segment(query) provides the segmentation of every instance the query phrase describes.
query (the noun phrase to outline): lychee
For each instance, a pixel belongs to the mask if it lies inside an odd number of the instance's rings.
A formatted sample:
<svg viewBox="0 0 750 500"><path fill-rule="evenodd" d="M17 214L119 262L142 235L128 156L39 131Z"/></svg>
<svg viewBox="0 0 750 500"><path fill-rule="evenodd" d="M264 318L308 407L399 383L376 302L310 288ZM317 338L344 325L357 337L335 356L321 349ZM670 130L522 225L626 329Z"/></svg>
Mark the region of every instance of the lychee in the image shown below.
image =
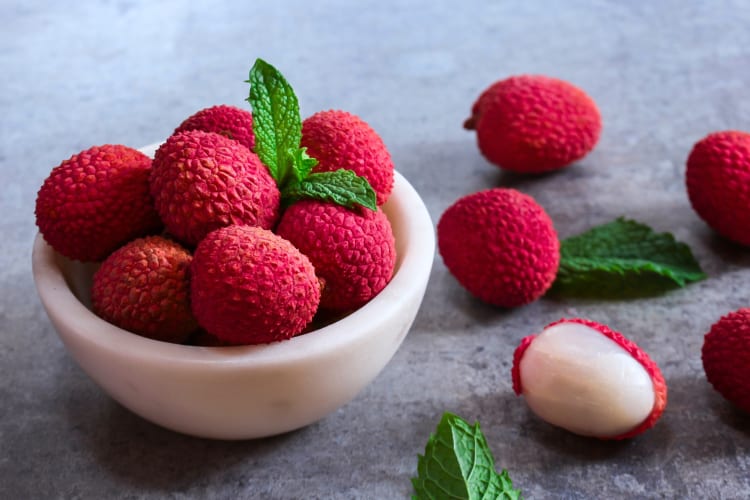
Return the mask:
<svg viewBox="0 0 750 500"><path fill-rule="evenodd" d="M277 228L277 234L287 239L308 256L323 284L321 308L343 311L358 308L370 300L384 288L392 277L396 260L395 242L390 223L381 209L375 211L363 208L349 209L333 203L311 200L303 200L292 205L285 211Z"/></svg>
<svg viewBox="0 0 750 500"><path fill-rule="evenodd" d="M584 319L574 318L557 321L545 327L541 334L525 337L515 351L512 372L513 388L517 395L522 395L532 412L549 423L577 434L605 439L623 439L635 436L652 427L664 411L667 400L667 385L656 363L633 342L605 325Z"/></svg>
<svg viewBox="0 0 750 500"><path fill-rule="evenodd" d="M201 130L205 132L214 132L234 140L251 150L255 149L255 140L253 130L252 112L234 106L224 105L217 105L200 110L186 119L175 129L174 134L191 130Z"/></svg>
<svg viewBox="0 0 750 500"><path fill-rule="evenodd" d="M472 115L464 124L465 129L476 129L479 148L488 161L502 168L521 173L540 173L560 169L582 158L595 147L601 131L601 117L595 102L581 89L563 80L539 75L523 75L510 77L494 83L482 93L472 108Z"/></svg>
<svg viewBox="0 0 750 500"><path fill-rule="evenodd" d="M392 190L394 179L394 167L390 154L380 136L362 119L345 111L331 110L316 113L303 121L301 146L307 147L307 153L319 162L312 172L320 172L347 169L364 178L369 182L377 196L377 204L382 205L389 197Z"/></svg>
<svg viewBox="0 0 750 500"><path fill-rule="evenodd" d="M740 244L750 246L750 160L750 133L738 131L724 131L710 134L695 144L687 159L686 180L688 196L695 211L706 223L721 235Z"/></svg>
<svg viewBox="0 0 750 500"><path fill-rule="evenodd" d="M94 274L92 282L92 304L94 312L107 321L131 332L157 340L179 343L183 342L198 326L190 308L188 271L192 257L190 253L177 243L160 236L152 236L132 241L111 254Z"/></svg>
<svg viewBox="0 0 750 500"><path fill-rule="evenodd" d="M162 226L149 191L150 158L135 149L120 145L93 146L73 156L53 169L39 190L36 201L36 223L45 240L59 253L69 258L84 261L100 261L131 239L159 231Z"/></svg>
<svg viewBox="0 0 750 500"><path fill-rule="evenodd" d="M200 325L220 340L234 344L258 344L284 340L301 333L314 316L320 301L320 285L310 260L289 242L268 230L257 227L233 225L210 232L197 246L191 266L191 301L193 311Z"/></svg>
<svg viewBox="0 0 750 500"><path fill-rule="evenodd" d="M730 313L724 316L712 326L709 332L705 335L702 350L702 360L707 379L722 396L742 410L750 414L750 308L743 308Z"/></svg>
<svg viewBox="0 0 750 500"><path fill-rule="evenodd" d="M195 130L174 134L156 151L150 178L150 185L156 208L170 233L188 245L195 245L208 233L215 229L234 224L251 225L269 229L275 225L279 216L280 192L269 172L254 153L232 140L215 133Z"/></svg>
<svg viewBox="0 0 750 500"><path fill-rule="evenodd" d="M463 287L480 299L491 304L504 307L515 307L529 303L542 296L554 281L560 260L559 241L551 220L545 211L531 196L509 188L494 188L465 196L458 200L444 212L439 221L437 229L439 251L446 266Z"/></svg>

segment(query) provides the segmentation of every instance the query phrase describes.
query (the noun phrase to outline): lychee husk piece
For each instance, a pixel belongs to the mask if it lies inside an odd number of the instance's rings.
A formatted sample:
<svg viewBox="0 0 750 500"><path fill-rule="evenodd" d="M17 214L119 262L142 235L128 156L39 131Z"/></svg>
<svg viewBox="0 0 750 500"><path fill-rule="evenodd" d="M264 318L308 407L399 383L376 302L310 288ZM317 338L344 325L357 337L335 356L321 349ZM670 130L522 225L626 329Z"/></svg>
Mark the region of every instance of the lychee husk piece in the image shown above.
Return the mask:
<svg viewBox="0 0 750 500"><path fill-rule="evenodd" d="M46 242L62 255L80 261L101 261L118 248L134 238L156 233L161 229L162 223L154 207L153 200L149 192L149 177L151 169L151 159L144 154L127 146L107 144L90 148L72 156L53 169L38 192L35 211L37 225Z"/></svg>
<svg viewBox="0 0 750 500"><path fill-rule="evenodd" d="M320 285L310 260L288 241L268 230L252 226L232 225L211 232L197 245L191 267L191 297L192 309L201 327L221 341L233 344L259 344L285 340L301 333L313 318L320 301Z"/></svg>
<svg viewBox="0 0 750 500"><path fill-rule="evenodd" d="M199 326L190 309L188 269L193 256L178 243L160 236L151 236L132 241L114 252L105 260L93 276L92 285L92 306L95 313L107 321L131 332L157 340L176 343L181 343Z"/></svg>
<svg viewBox="0 0 750 500"><path fill-rule="evenodd" d="M707 379L711 384L722 396L744 412L750 414L750 308L742 308L724 316L714 324L704 338L702 349L702 362Z"/></svg>
<svg viewBox="0 0 750 500"><path fill-rule="evenodd" d="M550 423L578 434L610 440L619 440L634 437L651 428L662 415L667 403L667 387L661 372L655 362L633 342L605 325L580 318L560 320L545 327L542 334L525 337L515 351L512 372L513 388L516 395L523 395L533 412ZM545 346L536 343L543 337Z"/></svg>

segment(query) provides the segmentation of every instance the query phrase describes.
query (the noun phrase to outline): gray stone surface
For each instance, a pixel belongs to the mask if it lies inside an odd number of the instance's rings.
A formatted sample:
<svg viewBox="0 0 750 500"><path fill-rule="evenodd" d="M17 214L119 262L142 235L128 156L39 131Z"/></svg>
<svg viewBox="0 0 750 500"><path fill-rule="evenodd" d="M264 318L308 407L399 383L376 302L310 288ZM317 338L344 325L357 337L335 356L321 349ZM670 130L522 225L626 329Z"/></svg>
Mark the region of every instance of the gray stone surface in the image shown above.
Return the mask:
<svg viewBox="0 0 750 500"><path fill-rule="evenodd" d="M683 1L455 2L340 1L208 2L178 1L0 2L0 88L0 214L0 498L150 498L379 499L408 497L418 455L444 410L481 422L499 466L506 467L527 498L750 498L750 420L721 399L707 384L699 361L703 335L722 314L749 304L750 252L715 237L689 207L683 181L684 161L693 143L709 132L728 128L749 129L750 11L747 1L687 2ZM298 91L303 115L335 107L358 113L382 134L398 168L422 193L434 220L459 196L494 185L512 186L528 192L547 208L562 238L623 214L671 232L691 245L711 279L658 298L617 302L547 299L508 312L483 305L461 290L437 257L422 309L406 341L382 374L351 403L309 428L270 439L242 442L207 441L178 435L145 422L106 397L68 357L35 295L30 268L35 193L52 166L93 144L118 143L139 146L164 139L183 118L202 107L219 103L243 105L248 69L258 55L280 67ZM636 439L618 444L580 438L543 424L512 394L509 373L512 351L522 337L565 315L604 321L634 339L659 362L669 385L669 405L658 426ZM605 127L600 143L590 156L563 172L533 179L505 174L485 162L461 124L477 94L494 80L524 71L562 77L586 89L600 105Z"/></svg>

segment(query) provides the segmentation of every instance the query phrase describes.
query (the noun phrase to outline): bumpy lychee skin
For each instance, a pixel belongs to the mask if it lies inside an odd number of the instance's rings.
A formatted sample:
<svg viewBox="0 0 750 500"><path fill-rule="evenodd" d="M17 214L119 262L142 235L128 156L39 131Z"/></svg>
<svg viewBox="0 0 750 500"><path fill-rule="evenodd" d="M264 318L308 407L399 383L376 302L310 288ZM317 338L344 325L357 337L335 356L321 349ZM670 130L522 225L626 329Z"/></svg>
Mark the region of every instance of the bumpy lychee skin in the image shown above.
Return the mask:
<svg viewBox="0 0 750 500"><path fill-rule="evenodd" d="M377 194L377 204L381 205L386 202L392 190L394 179L394 167L390 154L380 136L362 119L345 111L331 110L318 112L303 121L301 145L307 148L308 154L320 161L312 172L322 172L343 169L348 169L367 180Z"/></svg>
<svg viewBox="0 0 750 500"><path fill-rule="evenodd" d="M473 106L472 115L464 124L465 128L477 130L477 140L481 153L492 163L502 168L521 173L541 173L560 169L582 158L592 150L598 141L602 127L600 113L594 101L581 89L565 81L540 75L523 75L512 77L496 82L483 92Z"/></svg>
<svg viewBox="0 0 750 500"><path fill-rule="evenodd" d="M707 224L724 237L743 245L750 246L750 160L750 133L738 131L723 131L710 134L694 145L687 160L686 181L689 199L695 211Z"/></svg>
<svg viewBox="0 0 750 500"><path fill-rule="evenodd" d="M201 130L207 132L213 132L225 136L238 142L253 151L255 144L252 115L250 111L233 106L225 105L218 105L203 109L190 116L175 129L174 133L192 130Z"/></svg>
<svg viewBox="0 0 750 500"><path fill-rule="evenodd" d="M444 212L439 221L437 229L439 251L446 266L460 284L476 297L488 303L507 308L520 306L531 302L542 296L552 284L556 275L560 258L558 237L550 218L541 206L530 196L510 188L495 188L468 195L458 200Z"/></svg>
<svg viewBox="0 0 750 500"><path fill-rule="evenodd" d="M209 233L197 246L191 268L191 298L193 311L200 325L221 341L233 344L261 344L288 339L301 333L314 316L320 302L320 285L310 260L289 242L267 230L256 227L233 225Z"/></svg>
<svg viewBox="0 0 750 500"><path fill-rule="evenodd" d="M45 240L57 251L68 258L84 261L100 261L129 240L159 231L162 226L149 191L150 158L135 149L120 145L93 146L73 156L53 169L39 190L36 201L36 223Z"/></svg>
<svg viewBox="0 0 750 500"><path fill-rule="evenodd" d="M512 370L513 389L517 395L523 395L530 409L541 418L551 424L581 435L616 440L631 438L653 427L664 411L667 401L667 388L666 383L656 363L632 341L605 325L585 319L561 319L545 327L541 334L525 337L515 351Z"/></svg>
<svg viewBox="0 0 750 500"><path fill-rule="evenodd" d="M702 350L702 362L708 380L712 385L722 396L742 410L750 415L750 308L743 308L725 315L711 327L710 331L705 335Z"/></svg>
<svg viewBox="0 0 750 500"><path fill-rule="evenodd" d="M152 236L132 241L111 254L94 274L92 282L92 305L95 313L110 323L137 334L157 340L178 343L182 342L199 326L190 309L188 272L192 256L188 251L177 243L160 236Z"/></svg>
<svg viewBox="0 0 750 500"><path fill-rule="evenodd" d="M280 194L275 182L266 168L254 153L232 140L214 133L193 130L174 134L156 151L150 178L150 186L156 208L169 232L188 245L195 245L212 230L234 224L250 225L270 229L275 225L279 216Z"/></svg>
<svg viewBox="0 0 750 500"><path fill-rule="evenodd" d="M352 310L361 306L377 295L388 283L393 275L396 259L395 241L390 223L382 210L373 211L365 208L351 210L337 204L311 200L303 200L289 207L282 217L276 233L287 239L309 257L323 285L321 308L340 311Z"/></svg>

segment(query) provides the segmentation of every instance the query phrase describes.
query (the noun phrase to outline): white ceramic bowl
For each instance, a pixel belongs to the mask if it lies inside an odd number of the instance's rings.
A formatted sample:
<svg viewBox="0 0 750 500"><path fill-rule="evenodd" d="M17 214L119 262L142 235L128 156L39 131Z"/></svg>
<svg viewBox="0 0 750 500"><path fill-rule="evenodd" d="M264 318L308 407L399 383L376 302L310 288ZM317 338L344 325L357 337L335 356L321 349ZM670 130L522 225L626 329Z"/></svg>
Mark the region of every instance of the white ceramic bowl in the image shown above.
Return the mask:
<svg viewBox="0 0 750 500"><path fill-rule="evenodd" d="M399 347L411 326L423 298L434 256L435 242L431 219L419 195L403 176L396 173L393 193L383 208L391 222L396 240L397 258L395 274L385 289L362 308L328 326L286 341L261 346L207 347L186 346L156 341L130 333L104 321L91 312L89 286L96 266L69 260L59 255L38 234L33 247L33 274L40 298L52 323L69 352L84 371L114 399L145 419L172 430L196 436L223 439L241 439L263 437L296 429L317 421L354 398L385 366ZM142 149L152 154L154 147Z"/></svg>

